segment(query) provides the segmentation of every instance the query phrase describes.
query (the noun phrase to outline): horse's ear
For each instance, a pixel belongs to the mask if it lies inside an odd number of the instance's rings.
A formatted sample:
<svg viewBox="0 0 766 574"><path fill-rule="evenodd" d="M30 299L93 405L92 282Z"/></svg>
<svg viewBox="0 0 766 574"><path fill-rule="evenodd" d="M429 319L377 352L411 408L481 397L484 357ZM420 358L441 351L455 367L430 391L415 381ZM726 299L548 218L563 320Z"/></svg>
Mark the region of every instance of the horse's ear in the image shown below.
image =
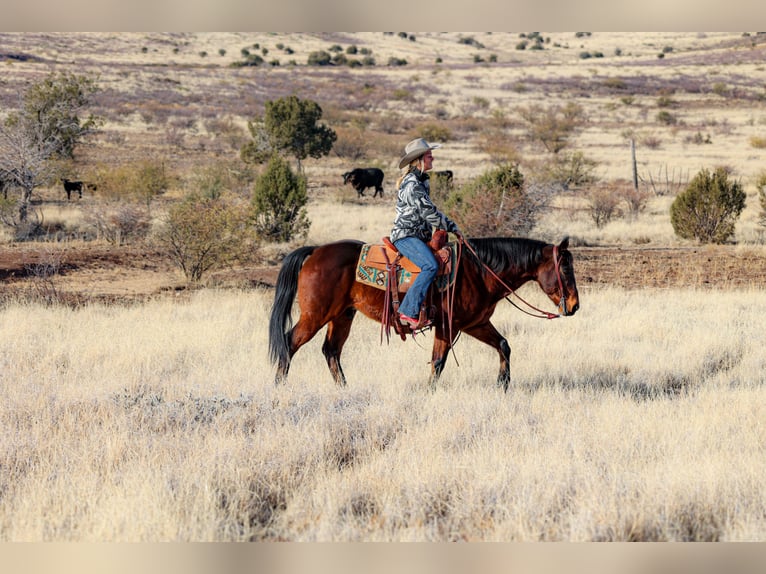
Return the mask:
<svg viewBox="0 0 766 574"><path fill-rule="evenodd" d="M569 245L569 238L567 235L561 242L559 245L559 250L564 250L568 249Z"/></svg>

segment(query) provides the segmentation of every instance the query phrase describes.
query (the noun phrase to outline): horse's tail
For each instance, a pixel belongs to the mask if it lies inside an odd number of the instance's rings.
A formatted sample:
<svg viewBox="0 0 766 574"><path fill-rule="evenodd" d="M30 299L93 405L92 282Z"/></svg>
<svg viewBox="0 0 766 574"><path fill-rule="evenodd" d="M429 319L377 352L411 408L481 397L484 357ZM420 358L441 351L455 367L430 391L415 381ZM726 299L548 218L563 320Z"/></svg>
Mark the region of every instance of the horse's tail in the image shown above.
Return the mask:
<svg viewBox="0 0 766 574"><path fill-rule="evenodd" d="M297 291L298 277L303 264L316 248L316 246L305 246L297 249L287 255L283 262L277 278L274 302L272 307L269 325L269 354L272 363L278 363L282 365L289 363L289 342L287 336L292 326L291 310Z"/></svg>

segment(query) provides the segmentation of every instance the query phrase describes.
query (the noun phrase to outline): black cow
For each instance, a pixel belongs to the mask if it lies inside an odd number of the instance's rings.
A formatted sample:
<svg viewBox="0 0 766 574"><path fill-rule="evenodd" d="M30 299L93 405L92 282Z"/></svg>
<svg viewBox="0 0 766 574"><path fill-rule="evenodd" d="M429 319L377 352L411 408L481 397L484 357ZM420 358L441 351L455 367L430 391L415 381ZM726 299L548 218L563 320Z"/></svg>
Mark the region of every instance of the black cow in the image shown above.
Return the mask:
<svg viewBox="0 0 766 574"><path fill-rule="evenodd" d="M79 195L79 198L82 198L83 181L71 181L63 177L62 180L66 194L67 194L67 200L71 200L71 194L73 191L77 191Z"/></svg>
<svg viewBox="0 0 766 574"><path fill-rule="evenodd" d="M453 181L453 172L450 170L444 170L432 172L431 177L444 181L447 188L451 188Z"/></svg>
<svg viewBox="0 0 766 574"><path fill-rule="evenodd" d="M352 186L357 192L359 197L364 196L364 189L371 187L375 187L374 198L378 195L383 196L383 184L384 174L382 170L377 168L356 168L351 171L344 173L343 176L344 185L350 182Z"/></svg>

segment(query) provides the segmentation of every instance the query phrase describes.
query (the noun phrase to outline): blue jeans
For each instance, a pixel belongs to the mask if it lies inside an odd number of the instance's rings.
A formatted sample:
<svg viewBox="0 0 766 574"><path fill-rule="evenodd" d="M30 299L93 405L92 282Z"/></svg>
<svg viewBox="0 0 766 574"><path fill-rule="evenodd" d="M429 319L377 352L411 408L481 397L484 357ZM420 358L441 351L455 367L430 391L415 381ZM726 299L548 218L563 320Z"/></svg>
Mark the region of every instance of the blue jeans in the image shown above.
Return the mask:
<svg viewBox="0 0 766 574"><path fill-rule="evenodd" d="M406 293L400 304L399 312L409 317L417 319L419 315L420 307L426 296L428 290L438 270L438 266L434 256L429 246L421 240L415 237L405 237L393 242L398 250L420 268L420 272Z"/></svg>

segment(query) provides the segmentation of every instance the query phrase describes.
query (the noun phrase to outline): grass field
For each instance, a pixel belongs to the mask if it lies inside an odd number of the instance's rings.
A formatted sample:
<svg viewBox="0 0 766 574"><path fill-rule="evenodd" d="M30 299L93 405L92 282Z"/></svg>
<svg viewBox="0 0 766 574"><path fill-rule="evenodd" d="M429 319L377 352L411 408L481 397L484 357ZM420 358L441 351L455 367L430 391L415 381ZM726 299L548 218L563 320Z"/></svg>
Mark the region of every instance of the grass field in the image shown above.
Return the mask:
<svg viewBox="0 0 766 574"><path fill-rule="evenodd" d="M2 358L3 482L0 489L0 538L10 541L224 541L251 540L334 541L424 541L763 540L766 531L764 499L764 335L751 313L765 303L763 292L627 291L608 289L582 290L583 309L573 318L547 322L523 316L507 305L497 313L496 323L512 343L512 388L506 395L493 385L498 365L493 351L463 336L436 391L426 388L430 344L395 341L381 347L379 325L363 318L356 322L344 357L349 386L335 388L315 340L298 353L286 385L275 388L266 355L266 329L270 292L201 292L186 303L159 301L130 308L94 306L77 309L10 306L0 316L0 335L8 344Z"/></svg>
<svg viewBox="0 0 766 574"><path fill-rule="evenodd" d="M154 210L180 198L195 167L235 161L247 134L245 125L271 99L294 93L320 101L328 124L339 131L347 151L303 162L309 183L310 244L352 238L376 242L390 230L396 162L406 141L436 127L444 137L435 169L453 169L458 186L496 165L498 148L518 154L522 171L530 174L551 158L525 136L520 107L577 102L589 119L570 145L596 161L600 184L622 184L631 177L629 140L636 141L641 189L651 193L644 211L596 227L588 211L587 189L573 189L555 198L531 234L549 242L571 235L582 308L574 317L548 322L530 318L502 303L493 321L511 344L511 387L507 394L495 386L499 361L494 351L462 335L436 389L428 389L431 336L381 346L380 326L360 316L343 354L346 388L335 387L320 350L322 334L296 354L287 384L275 387L267 353L267 323L274 290L215 279L199 289L181 289L182 279L149 243L130 245L131 259L95 239L15 244L3 229L0 262L27 257L72 264L48 282L29 280L29 289L78 295L71 299L17 296L26 284L5 267L0 286L0 390L0 541L766 541L766 400L764 336L758 313L766 301L758 265L765 252L755 179L763 171L766 104L763 80L765 35L757 33L554 33L541 50L519 49L520 33L76 33L2 33L0 37L0 104L11 110L24 86L54 70L96 74L101 85L93 110L106 119L103 131L82 147L70 167L83 180L109 167L160 157L176 183ZM731 244L707 248L674 236L668 208L690 174L726 165L747 191L747 203ZM44 219L75 235L85 230L88 210L102 200L96 193L68 203L52 185L35 191ZM384 199L361 198L342 184L341 173L356 165L380 166L386 173ZM368 48L378 63L355 68L306 66L308 54L334 46ZM256 263L274 267L296 243L259 246ZM582 276L578 274L578 249L610 250ZM243 58L243 47L281 62L258 67L230 67ZM531 285L521 295L546 309L551 304ZM680 254L677 260L642 258L642 250ZM108 305L97 295L123 297L129 301ZM657 120L660 110L674 115L673 125ZM390 58L407 59L407 65L387 65Z"/></svg>

